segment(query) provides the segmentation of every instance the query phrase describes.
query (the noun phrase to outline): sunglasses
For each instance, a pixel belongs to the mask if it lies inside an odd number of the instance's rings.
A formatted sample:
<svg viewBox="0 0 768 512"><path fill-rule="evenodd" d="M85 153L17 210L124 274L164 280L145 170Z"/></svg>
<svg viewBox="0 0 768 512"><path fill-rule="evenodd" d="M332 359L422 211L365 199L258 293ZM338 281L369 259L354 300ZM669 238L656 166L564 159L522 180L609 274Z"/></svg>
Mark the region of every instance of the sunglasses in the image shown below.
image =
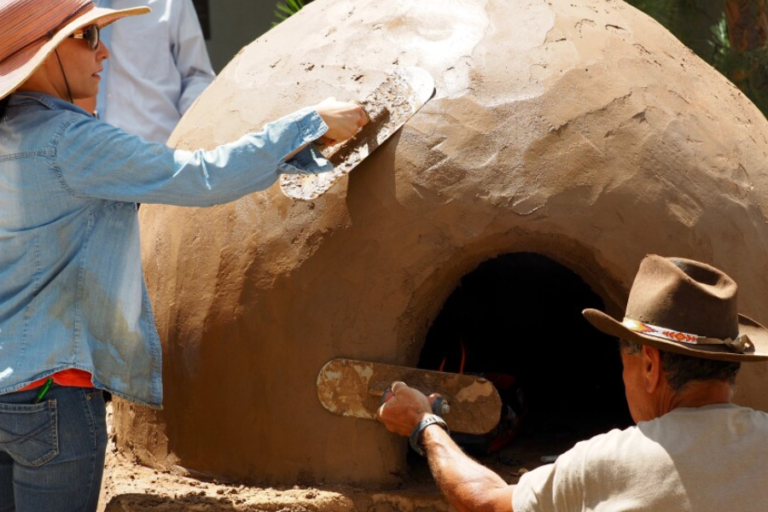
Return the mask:
<svg viewBox="0 0 768 512"><path fill-rule="evenodd" d="M98 25L92 25L83 28L69 36L71 38L81 39L85 40L88 44L91 50L95 50L99 47L100 37L100 29Z"/></svg>

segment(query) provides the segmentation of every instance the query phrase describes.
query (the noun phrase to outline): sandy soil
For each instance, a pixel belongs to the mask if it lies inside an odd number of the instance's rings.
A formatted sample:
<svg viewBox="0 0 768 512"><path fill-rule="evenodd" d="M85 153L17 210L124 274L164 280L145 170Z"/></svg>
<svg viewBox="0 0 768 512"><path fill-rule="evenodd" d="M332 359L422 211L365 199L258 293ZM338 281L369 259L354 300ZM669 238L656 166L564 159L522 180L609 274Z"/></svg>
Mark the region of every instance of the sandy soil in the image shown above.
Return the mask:
<svg viewBox="0 0 768 512"><path fill-rule="evenodd" d="M104 480L100 502L99 512L141 512L149 510L163 512L249 512L253 511L296 512L314 511L333 512L417 512L422 510L449 511L448 506L433 483L426 467L416 468L413 475L409 475L402 490L380 492L348 487L333 487L319 488L295 486L286 488L262 488L233 483L203 480L169 472L159 472L136 463L117 451L112 423L112 403L108 407L108 424L110 435Z"/></svg>
<svg viewBox="0 0 768 512"><path fill-rule="evenodd" d="M160 472L141 465L117 451L112 423L112 403L108 407L109 444L99 512L141 512L149 510L164 512L188 511L197 512L242 512L259 511L282 512L418 512L422 510L441 511L452 510L440 494L431 476L426 460L414 455L409 461L407 474L402 476L402 484L398 490L379 491L345 486L265 488L245 485L234 482L206 481L183 474L181 467L177 472ZM525 442L513 443L499 453L481 458L481 462L490 467L510 483L515 484L523 473L542 464L541 453L560 453L569 447L570 441L559 442L549 439L543 442L527 439Z"/></svg>
<svg viewBox="0 0 768 512"><path fill-rule="evenodd" d="M112 423L112 403L108 407L109 444L99 512L141 512L149 510L164 512L188 511L197 512L243 512L258 511L281 512L392 512L447 511L452 510L436 488L425 459L411 454L407 474L402 475L402 484L398 490L379 491L345 486L308 487L298 486L279 488L249 486L234 482L206 481L183 474L181 467L177 472L160 472L139 464L117 451ZM569 448L572 443L571 439L527 438L513 443L498 453L480 458L480 462L491 468L509 483L515 484L522 474L543 464L541 454L557 454Z"/></svg>
<svg viewBox="0 0 768 512"><path fill-rule="evenodd" d="M184 476L160 473L127 460L112 450L109 455L99 512L141 512L150 510L164 512L188 511L197 512L244 512L249 511L292 512L326 511L331 512L363 512L388 511L417 512L423 510L448 511L449 507L432 485L425 485L405 491L374 492L351 488L322 489L296 486L283 489L254 487L216 482L207 482Z"/></svg>

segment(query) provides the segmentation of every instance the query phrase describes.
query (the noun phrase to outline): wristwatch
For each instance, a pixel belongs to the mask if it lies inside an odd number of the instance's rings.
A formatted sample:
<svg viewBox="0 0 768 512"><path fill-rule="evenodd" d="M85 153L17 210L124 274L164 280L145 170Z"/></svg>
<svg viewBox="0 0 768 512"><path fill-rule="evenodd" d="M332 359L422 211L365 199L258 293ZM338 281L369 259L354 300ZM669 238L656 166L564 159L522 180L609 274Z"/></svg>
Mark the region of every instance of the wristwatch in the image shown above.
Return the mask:
<svg viewBox="0 0 768 512"><path fill-rule="evenodd" d="M424 417L414 428L409 438L410 445L420 456L426 456L421 440L423 432L429 425L438 425L449 433L448 427L444 420L439 416L432 414Z"/></svg>

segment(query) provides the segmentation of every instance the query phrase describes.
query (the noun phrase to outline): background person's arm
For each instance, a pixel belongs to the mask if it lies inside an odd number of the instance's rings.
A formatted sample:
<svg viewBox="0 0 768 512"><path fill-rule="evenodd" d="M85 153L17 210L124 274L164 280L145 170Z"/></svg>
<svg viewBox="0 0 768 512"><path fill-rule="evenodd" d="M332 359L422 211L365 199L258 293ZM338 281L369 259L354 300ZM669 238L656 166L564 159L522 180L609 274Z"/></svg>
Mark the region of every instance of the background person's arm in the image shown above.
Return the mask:
<svg viewBox="0 0 768 512"><path fill-rule="evenodd" d="M178 106L179 114L183 116L198 96L212 83L216 76L213 70L207 50L200 23L191 0L174 0L178 4L174 13L171 47L175 63L181 79L181 88Z"/></svg>

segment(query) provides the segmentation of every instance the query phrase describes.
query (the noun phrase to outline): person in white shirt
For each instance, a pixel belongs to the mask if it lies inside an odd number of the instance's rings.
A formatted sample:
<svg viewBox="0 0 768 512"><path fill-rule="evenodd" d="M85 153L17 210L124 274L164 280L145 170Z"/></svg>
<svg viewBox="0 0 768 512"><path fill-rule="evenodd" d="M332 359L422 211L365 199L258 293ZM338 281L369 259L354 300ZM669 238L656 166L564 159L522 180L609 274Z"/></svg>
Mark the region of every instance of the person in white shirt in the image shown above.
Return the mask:
<svg viewBox="0 0 768 512"><path fill-rule="evenodd" d="M101 120L153 142L165 143L181 118L197 98L215 78L197 15L191 0L95 0L98 7L124 9L142 5L148 5L153 11L145 16L126 19L121 23L105 27L100 37L111 50L111 58L105 63L99 95L96 99L78 103L88 111L96 113Z"/></svg>
<svg viewBox="0 0 768 512"><path fill-rule="evenodd" d="M649 255L643 260L631 290L624 319L620 322L597 310L585 309L584 317L598 329L619 339L626 398L636 426L621 430L616 429L579 443L552 463L524 473L517 485L508 485L500 476L466 456L450 437L443 419L432 414L427 396L399 381L391 385L392 397L380 407L379 418L390 431L409 436L414 450L426 455L435 480L456 511L533 512L599 511L622 512L680 511L685 512L748 512L765 509L768 499L768 414L731 403L735 378L742 362L768 361L768 329L737 312L737 284L719 269L692 260ZM562 342L584 344L590 341L575 339ZM530 342L547 343L546 337Z"/></svg>

